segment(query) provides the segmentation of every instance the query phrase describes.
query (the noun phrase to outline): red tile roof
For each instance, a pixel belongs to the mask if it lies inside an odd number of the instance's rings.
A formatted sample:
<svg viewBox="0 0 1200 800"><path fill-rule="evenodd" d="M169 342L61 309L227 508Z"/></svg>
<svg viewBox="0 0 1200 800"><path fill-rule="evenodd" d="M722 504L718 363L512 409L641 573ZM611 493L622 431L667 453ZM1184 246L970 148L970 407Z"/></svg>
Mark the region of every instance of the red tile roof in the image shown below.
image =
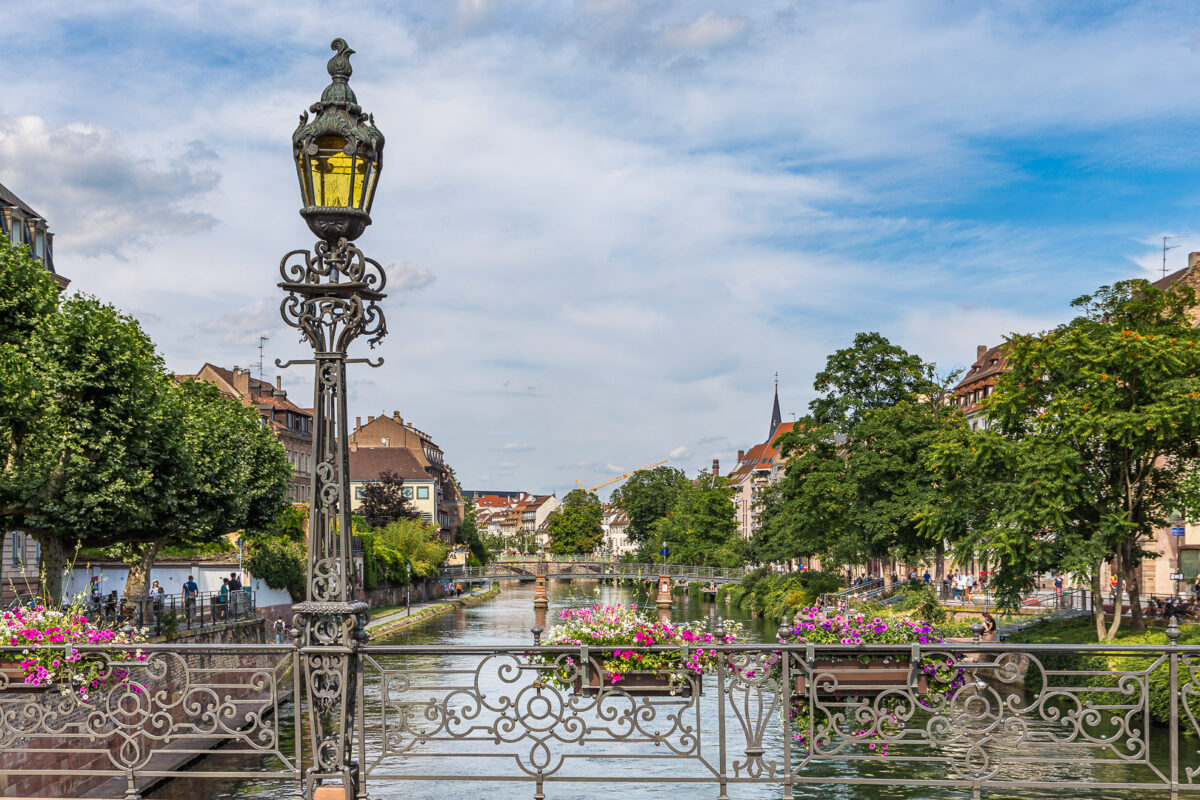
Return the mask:
<svg viewBox="0 0 1200 800"><path fill-rule="evenodd" d="M378 480L382 472L389 470L397 474L406 481L429 481L434 480L408 449L387 447L383 448L360 448L349 452L349 472L351 481L371 481Z"/></svg>

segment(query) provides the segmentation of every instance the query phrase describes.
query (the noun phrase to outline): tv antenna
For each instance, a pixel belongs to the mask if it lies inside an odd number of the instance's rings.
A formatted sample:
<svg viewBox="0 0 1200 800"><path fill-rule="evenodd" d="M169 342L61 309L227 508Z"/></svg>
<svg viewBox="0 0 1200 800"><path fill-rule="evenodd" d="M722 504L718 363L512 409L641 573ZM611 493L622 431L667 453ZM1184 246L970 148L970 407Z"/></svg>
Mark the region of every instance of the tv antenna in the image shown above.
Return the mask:
<svg viewBox="0 0 1200 800"><path fill-rule="evenodd" d="M1168 250L1179 248L1182 245L1174 245L1168 246L1168 241L1183 238L1178 236L1163 236L1162 257L1162 277L1166 278L1167 272L1167 266L1166 262Z"/></svg>
<svg viewBox="0 0 1200 800"><path fill-rule="evenodd" d="M258 367L258 376L260 383L263 381L264 357L264 343L270 338L265 335L260 335L258 338L258 348L259 352Z"/></svg>

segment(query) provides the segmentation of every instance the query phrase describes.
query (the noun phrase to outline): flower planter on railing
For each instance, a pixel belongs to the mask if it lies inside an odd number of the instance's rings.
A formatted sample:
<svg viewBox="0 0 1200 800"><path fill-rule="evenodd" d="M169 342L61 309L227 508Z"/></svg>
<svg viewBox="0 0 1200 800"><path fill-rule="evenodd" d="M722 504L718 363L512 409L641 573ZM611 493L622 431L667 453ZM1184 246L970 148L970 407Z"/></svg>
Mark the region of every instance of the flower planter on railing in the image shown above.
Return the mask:
<svg viewBox="0 0 1200 800"><path fill-rule="evenodd" d="M872 658L865 663L855 659L838 660L820 659L814 662L811 668L813 681L818 695L875 695L891 690L913 690L920 695L928 691L928 678L923 672L919 672L914 688L910 661L885 658ZM794 691L800 695L807 694L808 674L794 675Z"/></svg>
<svg viewBox="0 0 1200 800"><path fill-rule="evenodd" d="M694 693L703 694L702 675L686 676L670 672L645 670L622 673L618 682L613 683L609 674L590 669L586 686L581 675L576 675L571 686L575 695L596 695L605 690L640 696L666 696L689 697Z"/></svg>
<svg viewBox="0 0 1200 800"><path fill-rule="evenodd" d="M45 692L54 687L52 683L43 683L35 685L25 683L28 673L17 660L4 659L0 661L0 683L0 687L9 692Z"/></svg>

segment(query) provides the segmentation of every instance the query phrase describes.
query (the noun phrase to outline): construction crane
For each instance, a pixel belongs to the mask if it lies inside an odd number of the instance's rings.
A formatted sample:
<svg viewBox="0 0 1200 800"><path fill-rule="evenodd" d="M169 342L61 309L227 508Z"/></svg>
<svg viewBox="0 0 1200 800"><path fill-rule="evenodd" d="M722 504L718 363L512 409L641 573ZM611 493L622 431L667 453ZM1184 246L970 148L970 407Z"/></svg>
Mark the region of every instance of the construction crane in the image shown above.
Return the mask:
<svg viewBox="0 0 1200 800"><path fill-rule="evenodd" d="M589 489L585 489L577 479L576 483L579 490L592 493L625 479L640 471L648 469L667 463L668 460L663 460L631 471L593 487Z"/></svg>

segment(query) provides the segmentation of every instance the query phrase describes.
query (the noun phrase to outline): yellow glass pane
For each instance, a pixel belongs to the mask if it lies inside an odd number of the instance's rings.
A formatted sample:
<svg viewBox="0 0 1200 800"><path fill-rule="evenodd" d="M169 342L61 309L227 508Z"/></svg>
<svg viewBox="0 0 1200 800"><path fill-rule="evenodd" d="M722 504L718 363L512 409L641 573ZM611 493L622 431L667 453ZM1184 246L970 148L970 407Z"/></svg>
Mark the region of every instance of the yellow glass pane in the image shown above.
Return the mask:
<svg viewBox="0 0 1200 800"><path fill-rule="evenodd" d="M349 205L352 167L353 159L342 151L347 142L340 137L326 136L315 139L318 151L312 159L312 175L315 201L318 206L329 207L345 207Z"/></svg>

